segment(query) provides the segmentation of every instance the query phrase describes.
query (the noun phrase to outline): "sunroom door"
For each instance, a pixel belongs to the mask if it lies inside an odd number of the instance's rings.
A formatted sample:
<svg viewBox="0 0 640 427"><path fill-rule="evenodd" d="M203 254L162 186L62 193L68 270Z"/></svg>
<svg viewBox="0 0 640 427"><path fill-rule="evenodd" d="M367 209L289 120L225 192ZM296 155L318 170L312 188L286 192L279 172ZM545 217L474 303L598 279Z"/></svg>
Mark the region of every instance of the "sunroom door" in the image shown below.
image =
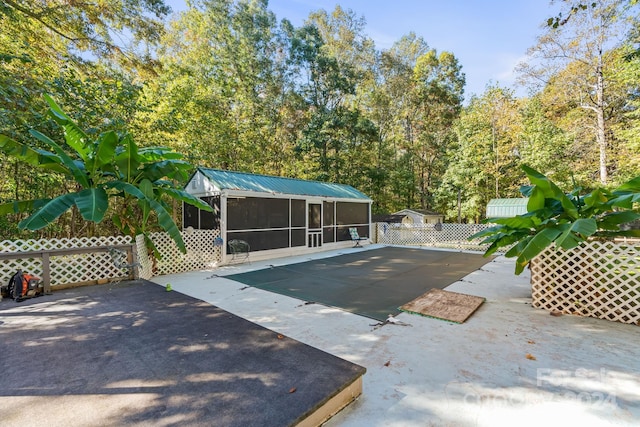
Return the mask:
<svg viewBox="0 0 640 427"><path fill-rule="evenodd" d="M308 203L308 214L307 233L307 237L308 247L322 247L322 203Z"/></svg>

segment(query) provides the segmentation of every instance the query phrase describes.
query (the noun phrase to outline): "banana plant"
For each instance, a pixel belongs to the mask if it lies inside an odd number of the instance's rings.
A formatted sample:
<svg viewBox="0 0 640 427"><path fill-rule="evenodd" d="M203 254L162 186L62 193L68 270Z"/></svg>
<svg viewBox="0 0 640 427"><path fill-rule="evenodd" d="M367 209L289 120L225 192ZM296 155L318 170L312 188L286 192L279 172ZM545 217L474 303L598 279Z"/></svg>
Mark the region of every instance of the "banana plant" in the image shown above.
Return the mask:
<svg viewBox="0 0 640 427"><path fill-rule="evenodd" d="M473 235L468 239L484 238L482 244L490 244L484 255L489 256L501 247L512 246L505 254L506 257L516 257L515 273L520 274L531 261L546 248L553 244L564 249L570 249L591 238L609 239L620 236L640 237L640 230L624 230L619 226L640 218L640 213L637 207L640 202L640 176L613 190L598 188L587 194L580 196L581 188L576 188L570 193L566 194L554 183L544 175L523 164L522 168L532 185L521 186L520 192L528 198L527 213L510 218L489 218L483 221L496 225Z"/></svg>
<svg viewBox="0 0 640 427"><path fill-rule="evenodd" d="M75 206L84 220L100 223L110 207L110 201L123 200L118 206L124 206L124 212L114 214L112 219L122 232L133 236L139 233L147 234L148 224L154 218L162 229L168 233L182 252L186 252L185 245L178 228L171 215L171 209L165 200L172 199L187 203L207 211L213 211L209 205L176 186L175 182L184 182L192 166L183 160L182 155L164 147L152 147L139 149L129 134L121 136L112 131L102 133L94 141L60 108L50 96L44 94L44 98L49 105L49 114L63 130L67 150L47 136L35 130L30 131L31 135L46 146L48 150L20 143L4 135L0 135L0 151L40 169L61 174L76 184L77 191L60 195L49 199L26 200L0 204L0 214L19 213L30 213L18 224L21 229L38 230L56 221L63 214ZM129 203L133 199L143 215L135 215Z"/></svg>

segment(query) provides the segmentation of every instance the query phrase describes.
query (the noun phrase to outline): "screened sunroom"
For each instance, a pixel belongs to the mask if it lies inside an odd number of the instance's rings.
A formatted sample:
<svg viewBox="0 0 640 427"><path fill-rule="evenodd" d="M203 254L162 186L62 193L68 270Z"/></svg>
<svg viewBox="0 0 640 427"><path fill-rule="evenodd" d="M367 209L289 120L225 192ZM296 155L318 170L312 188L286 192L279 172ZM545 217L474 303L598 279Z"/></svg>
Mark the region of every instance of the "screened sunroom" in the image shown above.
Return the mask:
<svg viewBox="0 0 640 427"><path fill-rule="evenodd" d="M213 207L214 213L202 211L190 205L183 205L183 229L219 229L223 250L223 263L229 251L228 242L239 239L248 243L252 259L262 259L352 246L349 228L356 228L361 237L371 237L371 199L351 186L346 185L204 168L198 168L184 190L202 199Z"/></svg>

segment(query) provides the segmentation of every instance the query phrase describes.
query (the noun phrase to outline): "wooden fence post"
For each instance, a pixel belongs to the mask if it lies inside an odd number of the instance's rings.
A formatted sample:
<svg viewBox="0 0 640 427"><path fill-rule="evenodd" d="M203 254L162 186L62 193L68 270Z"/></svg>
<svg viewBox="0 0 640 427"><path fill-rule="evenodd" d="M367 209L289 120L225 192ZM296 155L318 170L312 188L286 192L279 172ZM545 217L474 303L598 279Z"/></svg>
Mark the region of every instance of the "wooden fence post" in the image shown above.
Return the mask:
<svg viewBox="0 0 640 427"><path fill-rule="evenodd" d="M45 295L51 292L51 282L50 261L49 252L43 252L42 257L42 276L44 291Z"/></svg>

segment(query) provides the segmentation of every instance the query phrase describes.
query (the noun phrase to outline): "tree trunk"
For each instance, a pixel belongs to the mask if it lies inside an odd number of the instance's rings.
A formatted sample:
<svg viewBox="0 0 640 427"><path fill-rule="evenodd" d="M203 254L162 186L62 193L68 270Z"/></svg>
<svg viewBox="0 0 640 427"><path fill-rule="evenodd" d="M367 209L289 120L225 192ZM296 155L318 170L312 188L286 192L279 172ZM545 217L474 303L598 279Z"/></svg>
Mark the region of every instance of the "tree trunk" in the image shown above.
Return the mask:
<svg viewBox="0 0 640 427"><path fill-rule="evenodd" d="M425 195L426 191L425 170L424 165L421 165L420 168L419 182L420 196L420 203L421 209L426 209L426 200Z"/></svg>
<svg viewBox="0 0 640 427"><path fill-rule="evenodd" d="M606 127L604 113L605 106L604 97L604 81L602 69L602 56L600 56L597 70L596 99L597 137L597 141L599 149L599 158L600 180L602 185L606 185L608 180L607 165L607 157L606 150L607 146L606 135Z"/></svg>
<svg viewBox="0 0 640 427"><path fill-rule="evenodd" d="M496 128L495 119L492 119L492 147L494 151L495 157L495 197L499 199L499 155L497 137L497 132Z"/></svg>

